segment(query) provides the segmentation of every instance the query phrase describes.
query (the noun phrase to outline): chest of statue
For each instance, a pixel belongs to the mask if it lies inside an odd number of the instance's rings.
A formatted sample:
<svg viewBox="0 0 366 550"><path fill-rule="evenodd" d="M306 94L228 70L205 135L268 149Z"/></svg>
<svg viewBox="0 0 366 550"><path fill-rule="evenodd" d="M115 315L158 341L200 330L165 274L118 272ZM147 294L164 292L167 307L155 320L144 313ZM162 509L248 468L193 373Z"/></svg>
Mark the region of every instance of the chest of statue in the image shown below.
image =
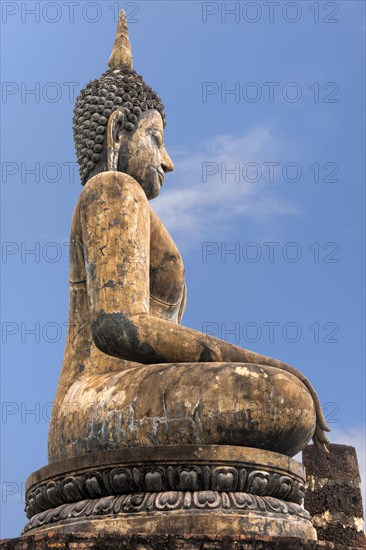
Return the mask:
<svg viewBox="0 0 366 550"><path fill-rule="evenodd" d="M177 322L185 290L184 266L181 256L171 236L154 211L150 209L150 216L150 314L154 316ZM86 271L81 223L78 205L74 213L71 231L70 252L70 283L77 283L86 282Z"/></svg>
<svg viewBox="0 0 366 550"><path fill-rule="evenodd" d="M165 227L160 220L155 212L151 209L151 230L150 253L150 312L152 315L176 321L183 296L185 283L183 262L179 252L172 238Z"/></svg>

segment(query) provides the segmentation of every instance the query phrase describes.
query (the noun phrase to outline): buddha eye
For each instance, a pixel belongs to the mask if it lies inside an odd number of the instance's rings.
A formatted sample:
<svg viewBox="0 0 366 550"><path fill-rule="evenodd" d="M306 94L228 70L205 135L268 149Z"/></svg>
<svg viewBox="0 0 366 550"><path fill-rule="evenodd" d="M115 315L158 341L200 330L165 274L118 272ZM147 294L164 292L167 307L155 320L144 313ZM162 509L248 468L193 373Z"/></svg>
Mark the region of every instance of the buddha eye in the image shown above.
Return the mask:
<svg viewBox="0 0 366 550"><path fill-rule="evenodd" d="M162 145L160 136L154 133L150 132L149 132L154 141L159 148L162 146L160 145Z"/></svg>

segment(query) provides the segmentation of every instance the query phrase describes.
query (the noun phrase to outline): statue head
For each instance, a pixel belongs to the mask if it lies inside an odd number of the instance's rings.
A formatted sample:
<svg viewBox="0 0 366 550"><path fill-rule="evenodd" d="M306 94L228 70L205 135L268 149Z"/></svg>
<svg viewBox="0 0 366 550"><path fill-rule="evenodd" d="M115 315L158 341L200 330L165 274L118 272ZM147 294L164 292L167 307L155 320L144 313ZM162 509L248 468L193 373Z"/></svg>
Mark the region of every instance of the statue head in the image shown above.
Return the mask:
<svg viewBox="0 0 366 550"><path fill-rule="evenodd" d="M166 124L164 107L159 96L144 82L143 78L132 69L132 56L125 13L121 10L114 47L109 62L110 68L99 79L91 81L81 92L75 103L73 125L74 137L77 157L80 168L81 181L83 185L94 175L107 170L115 170L124 172L135 178L142 187L149 199L155 198L159 193L166 172L173 170L174 166L164 146L164 128Z"/></svg>

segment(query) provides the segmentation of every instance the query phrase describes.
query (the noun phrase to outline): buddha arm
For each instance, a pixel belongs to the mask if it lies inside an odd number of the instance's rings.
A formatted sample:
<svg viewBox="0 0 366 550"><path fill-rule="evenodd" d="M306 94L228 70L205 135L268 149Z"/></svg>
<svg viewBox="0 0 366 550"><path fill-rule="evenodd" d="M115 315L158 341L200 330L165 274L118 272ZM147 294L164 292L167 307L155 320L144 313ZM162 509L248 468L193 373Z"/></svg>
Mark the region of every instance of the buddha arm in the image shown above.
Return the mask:
<svg viewBox="0 0 366 550"><path fill-rule="evenodd" d="M93 177L85 187L80 198L79 209L82 231L91 327L94 343L101 351L109 355L147 364L181 362L210 362L217 361L258 363L280 367L283 363L241 348L224 341L169 321L149 315L150 287L149 281L150 261L150 207L143 190L135 180L127 175L116 172L106 172Z"/></svg>

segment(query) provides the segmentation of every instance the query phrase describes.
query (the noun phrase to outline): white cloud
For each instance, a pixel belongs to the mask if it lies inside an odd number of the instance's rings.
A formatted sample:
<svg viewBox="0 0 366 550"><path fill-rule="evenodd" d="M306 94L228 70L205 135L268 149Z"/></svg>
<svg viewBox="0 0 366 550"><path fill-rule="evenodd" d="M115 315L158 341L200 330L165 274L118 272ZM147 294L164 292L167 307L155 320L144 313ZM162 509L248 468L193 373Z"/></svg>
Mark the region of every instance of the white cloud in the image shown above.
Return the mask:
<svg viewBox="0 0 366 550"><path fill-rule="evenodd" d="M168 187L164 188L159 198L152 205L175 239L191 247L209 235L212 230L226 232L232 225L234 219L248 219L264 223L272 220L276 216L297 214L296 208L278 197L275 192L276 183L269 183L268 172L269 168L263 166L263 162L278 162L284 150L284 145L268 124L252 128L240 137L229 135L218 135L199 144L196 151L180 151L172 155L175 165L175 173L167 175ZM255 182L247 180L255 178L255 168L245 167L249 163L257 163L263 172L262 178ZM227 172L225 182L225 171L235 170L235 164L239 172L239 176L231 175ZM248 169L248 177L243 176L243 170ZM206 170L214 172L211 176Z"/></svg>

